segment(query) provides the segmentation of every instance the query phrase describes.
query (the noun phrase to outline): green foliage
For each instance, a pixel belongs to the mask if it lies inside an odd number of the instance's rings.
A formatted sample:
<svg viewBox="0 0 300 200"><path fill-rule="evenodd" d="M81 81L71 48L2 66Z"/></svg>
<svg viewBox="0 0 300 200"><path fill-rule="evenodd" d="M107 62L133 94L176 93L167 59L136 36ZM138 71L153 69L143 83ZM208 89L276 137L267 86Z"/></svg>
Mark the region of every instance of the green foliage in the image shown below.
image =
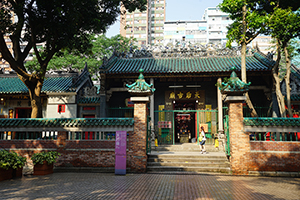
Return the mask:
<svg viewBox="0 0 300 200"><path fill-rule="evenodd" d="M138 9L142 11L146 9L147 0L57 0L53 1L43 0L24 0L16 1L6 0L1 2L0 11L0 51L1 57L9 63L11 68L19 75L19 77L31 92L30 98L36 102L32 107L32 113L31 117L42 117L42 108L39 87L42 87L44 77L49 63L55 54L61 50L75 50L81 55L91 48L90 34L101 34L105 33L109 26L113 24L117 19L121 12L120 5L124 5L126 9L130 12L134 11ZM32 49L33 49L38 62L30 64L28 70L24 64L25 60ZM12 43L6 43L8 36ZM43 49L39 49L40 45L43 45ZM12 44L13 48L8 47Z"/></svg>
<svg viewBox="0 0 300 200"><path fill-rule="evenodd" d="M228 32L226 37L228 38L227 47L231 47L232 42L236 41L239 45L243 42L248 44L259 34L265 33L267 31L266 26L267 20L268 22L268 17L266 9L261 5L263 1L257 0L223 0L223 2L217 6L222 10L222 11L228 13L230 18L233 20L233 23L228 26ZM245 5L245 13L243 13L243 8Z"/></svg>
<svg viewBox="0 0 300 200"><path fill-rule="evenodd" d="M36 153L31 157L31 161L32 160L34 165L39 164L43 164L44 160L45 161L49 164L56 162L56 160L61 154L55 151L51 151L47 152Z"/></svg>
<svg viewBox="0 0 300 200"><path fill-rule="evenodd" d="M17 153L13 152L9 152L5 150L1 150L0 153L0 168L6 169L6 170L10 168L14 169L21 168L25 165L26 161L26 158L18 155Z"/></svg>
<svg viewBox="0 0 300 200"><path fill-rule="evenodd" d="M221 90L223 87L223 85L221 84L224 83L225 83L225 84L229 82L230 77L228 78L229 77L224 77L223 81L221 81L223 82L221 83L217 82L215 85L215 86L220 88Z"/></svg>
<svg viewBox="0 0 300 200"><path fill-rule="evenodd" d="M274 11L274 16L270 21L268 26L269 26L272 31L271 34L273 38L279 39L282 44L287 43L292 39L300 35L300 13L298 12L293 12L291 8L284 9L280 8L275 8Z"/></svg>
<svg viewBox="0 0 300 200"><path fill-rule="evenodd" d="M91 35L89 40L90 40L92 45L90 49L86 49L85 53L81 53L76 50L64 49L56 53L48 65L48 69L52 69L56 70L65 68L72 67L72 69L83 69L86 63L87 63L90 74L97 76L97 72L102 64L103 58L108 58L114 53L112 52L119 53L126 53L132 49L136 49L136 46L130 46L136 40L132 38L127 38L120 35L117 35L111 38L107 38L106 36L102 35L99 36ZM28 69L32 68L33 69L39 65L36 58L31 61L27 62L25 65Z"/></svg>

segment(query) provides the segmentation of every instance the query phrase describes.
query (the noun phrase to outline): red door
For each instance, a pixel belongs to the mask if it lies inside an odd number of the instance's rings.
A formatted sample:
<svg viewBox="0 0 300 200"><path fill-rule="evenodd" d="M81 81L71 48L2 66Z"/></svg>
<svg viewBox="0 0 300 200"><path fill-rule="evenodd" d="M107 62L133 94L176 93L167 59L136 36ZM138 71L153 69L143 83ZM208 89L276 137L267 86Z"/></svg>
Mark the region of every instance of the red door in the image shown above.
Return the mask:
<svg viewBox="0 0 300 200"><path fill-rule="evenodd" d="M87 140L93 140L94 138L93 139L94 133L95 132L85 132L84 139ZM83 118L95 118L95 115L83 115Z"/></svg>

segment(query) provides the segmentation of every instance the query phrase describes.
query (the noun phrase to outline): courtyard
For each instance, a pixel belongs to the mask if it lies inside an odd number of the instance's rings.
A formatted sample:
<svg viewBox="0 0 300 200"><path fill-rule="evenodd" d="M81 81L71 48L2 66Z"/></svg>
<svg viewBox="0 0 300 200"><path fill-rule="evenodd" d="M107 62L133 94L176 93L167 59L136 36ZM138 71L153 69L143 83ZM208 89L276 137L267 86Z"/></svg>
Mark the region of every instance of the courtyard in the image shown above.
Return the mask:
<svg viewBox="0 0 300 200"><path fill-rule="evenodd" d="M192 200L201 199L235 199L242 200L253 199L257 200L264 199L291 199L299 199L300 193L300 178L282 177L234 176L230 175L202 173L171 172L167 173L156 173L128 174L124 176L117 176L112 173L56 173L44 176L36 176L28 175L18 179L13 179L0 182L0 198L7 200L33 199L38 200L63 199L165 199L188 199Z"/></svg>

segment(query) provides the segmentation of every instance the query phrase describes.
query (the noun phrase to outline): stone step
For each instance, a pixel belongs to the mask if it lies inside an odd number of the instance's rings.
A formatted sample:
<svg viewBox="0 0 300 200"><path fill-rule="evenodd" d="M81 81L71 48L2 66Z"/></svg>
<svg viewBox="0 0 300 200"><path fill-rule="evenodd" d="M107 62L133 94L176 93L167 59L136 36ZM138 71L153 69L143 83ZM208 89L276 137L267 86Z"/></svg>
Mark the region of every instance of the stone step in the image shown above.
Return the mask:
<svg viewBox="0 0 300 200"><path fill-rule="evenodd" d="M188 144L169 145L159 145L158 147L152 146L152 150L155 151L170 151L175 152L179 151L188 152L200 152L200 146L196 144L190 143L186 143ZM205 145L207 151L210 152L218 152L223 150L219 148L215 148L215 146L213 145Z"/></svg>
<svg viewBox="0 0 300 200"><path fill-rule="evenodd" d="M194 167L186 167L162 166L148 166L147 169L148 172L169 172L173 171L176 172L180 171L193 172L207 172L224 173L229 173L231 172L230 167Z"/></svg>
<svg viewBox="0 0 300 200"><path fill-rule="evenodd" d="M224 152L209 152L206 154L200 154L200 151L187 151L183 148L179 151L153 151L148 155L148 159L147 168L148 172L156 172L154 171L161 172L177 171L196 172L213 172L226 173L230 173L230 164ZM185 145L184 148L189 147L193 145Z"/></svg>
<svg viewBox="0 0 300 200"><path fill-rule="evenodd" d="M211 167L213 168L218 167L216 168L225 167L230 167L229 164L224 162L225 163L208 162L148 162L148 166L164 166L181 167Z"/></svg>
<svg viewBox="0 0 300 200"><path fill-rule="evenodd" d="M175 162L194 163L200 163L204 162L213 163L230 163L226 160L221 158L204 158L200 159L188 158L159 158L149 157L148 160L148 162L164 162L168 163Z"/></svg>
<svg viewBox="0 0 300 200"><path fill-rule="evenodd" d="M197 161L201 160L205 160L205 159L209 160L213 159L220 160L227 160L227 157L224 155L217 154L211 155L214 153L212 152L205 154L200 154L199 152L192 154L173 154L173 155L165 153L166 152L159 152L156 154L155 155L153 151L153 154L150 154L148 157L148 159L167 159L171 160L178 159L183 160L188 159L192 161L193 160Z"/></svg>

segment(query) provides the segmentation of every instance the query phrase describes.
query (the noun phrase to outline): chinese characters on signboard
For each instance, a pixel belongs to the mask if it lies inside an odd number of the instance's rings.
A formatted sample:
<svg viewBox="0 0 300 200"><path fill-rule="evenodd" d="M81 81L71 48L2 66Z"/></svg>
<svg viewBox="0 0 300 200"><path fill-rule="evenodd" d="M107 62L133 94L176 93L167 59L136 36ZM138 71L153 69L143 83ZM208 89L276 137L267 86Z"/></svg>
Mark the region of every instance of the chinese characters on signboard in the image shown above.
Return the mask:
<svg viewBox="0 0 300 200"><path fill-rule="evenodd" d="M170 92L169 95L169 99L175 99L173 100L178 99L199 99L201 98L200 91L185 91L187 92L183 91L179 91L177 92Z"/></svg>

